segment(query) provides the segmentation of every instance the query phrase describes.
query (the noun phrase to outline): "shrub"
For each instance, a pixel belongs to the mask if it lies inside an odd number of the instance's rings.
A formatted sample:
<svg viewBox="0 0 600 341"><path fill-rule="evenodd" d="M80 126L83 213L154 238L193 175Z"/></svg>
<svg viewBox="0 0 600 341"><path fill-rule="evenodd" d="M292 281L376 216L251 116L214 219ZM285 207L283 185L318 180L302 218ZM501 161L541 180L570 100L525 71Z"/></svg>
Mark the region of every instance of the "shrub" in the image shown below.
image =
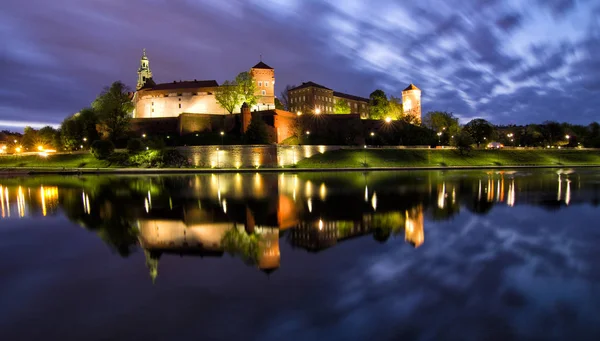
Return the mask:
<svg viewBox="0 0 600 341"><path fill-rule="evenodd" d="M461 131L461 132L457 134L453 140L453 143L457 148L461 156L462 155L468 155L472 149L472 145L474 144L474 140L470 134L464 131Z"/></svg>
<svg viewBox="0 0 600 341"><path fill-rule="evenodd" d="M162 150L164 149L166 145L163 139L159 137L152 137L154 138L149 138L147 142L147 147L151 150Z"/></svg>
<svg viewBox="0 0 600 341"><path fill-rule="evenodd" d="M92 153L97 159L102 160L107 158L113 153L115 148L114 144L110 141L106 140L96 140L91 144Z"/></svg>
<svg viewBox="0 0 600 341"><path fill-rule="evenodd" d="M128 152L133 154L142 151L144 148L143 142L140 139L136 138L131 138L133 139L129 139L127 143L127 148Z"/></svg>
<svg viewBox="0 0 600 341"><path fill-rule="evenodd" d="M189 166L189 161L176 150L167 150L163 151L149 150L148 151L144 151L129 157L129 164L133 166L152 168L173 167L185 167Z"/></svg>

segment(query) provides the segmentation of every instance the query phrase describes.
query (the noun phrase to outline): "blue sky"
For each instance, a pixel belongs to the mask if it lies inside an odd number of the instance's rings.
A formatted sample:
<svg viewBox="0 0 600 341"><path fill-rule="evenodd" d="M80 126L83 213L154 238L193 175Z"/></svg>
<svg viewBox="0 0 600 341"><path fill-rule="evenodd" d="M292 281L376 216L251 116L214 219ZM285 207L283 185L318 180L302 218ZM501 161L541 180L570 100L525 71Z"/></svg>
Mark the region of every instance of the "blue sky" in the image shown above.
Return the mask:
<svg viewBox="0 0 600 341"><path fill-rule="evenodd" d="M190 79L215 79L220 83L251 67L263 56L263 61L275 68L277 94L287 85L311 80L337 90L365 97L379 87L390 95L398 95L411 82L423 89L423 111L440 110L454 112L465 124L470 118L483 117L497 124L522 124L554 120L585 124L600 120L600 3L592 0L430 0L412 1L354 0L194 0L3 0L0 5L0 127L28 124L59 123L67 116L88 105L104 87L119 79L134 88L142 47L147 49L155 79L159 82Z"/></svg>

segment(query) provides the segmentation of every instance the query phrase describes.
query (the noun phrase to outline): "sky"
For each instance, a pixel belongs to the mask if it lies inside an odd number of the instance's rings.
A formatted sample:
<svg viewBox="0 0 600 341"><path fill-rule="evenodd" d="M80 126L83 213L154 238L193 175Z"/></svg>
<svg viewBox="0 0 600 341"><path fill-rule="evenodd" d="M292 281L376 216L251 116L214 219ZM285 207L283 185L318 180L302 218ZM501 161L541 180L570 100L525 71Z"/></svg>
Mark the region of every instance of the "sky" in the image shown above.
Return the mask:
<svg viewBox="0 0 600 341"><path fill-rule="evenodd" d="M134 89L142 50L146 47L155 81L168 82L175 80L214 79L221 83L250 68L261 59L275 69L277 95L285 86L313 81L338 91L366 97L375 89L383 89L388 95L401 96L401 90L411 82L421 88L423 113L435 110L452 112L464 123L473 118L485 118L495 124L516 124L539 123L548 120L584 124L600 119L600 2L591 0L447 0L393 1L371 0L99 0L2 0L0 6L0 128L22 129L24 125L58 124L66 117L89 105L105 86L119 79Z"/></svg>

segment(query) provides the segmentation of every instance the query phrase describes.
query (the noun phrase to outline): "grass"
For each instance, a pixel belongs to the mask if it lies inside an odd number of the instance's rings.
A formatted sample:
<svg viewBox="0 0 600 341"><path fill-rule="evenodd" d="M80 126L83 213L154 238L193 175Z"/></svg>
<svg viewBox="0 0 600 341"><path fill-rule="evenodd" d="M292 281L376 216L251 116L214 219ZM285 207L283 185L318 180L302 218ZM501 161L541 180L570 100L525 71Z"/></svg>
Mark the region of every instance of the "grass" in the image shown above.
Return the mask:
<svg viewBox="0 0 600 341"><path fill-rule="evenodd" d="M462 156L455 150L417 149L370 149L366 150L356 149L344 149L314 155L313 157L299 161L297 165L290 167L295 169L310 168L339 168L378 167L414 167L489 166L502 166L525 165L539 166L584 165L600 165L600 152L595 150L474 150L467 156ZM119 168L104 160L97 160L91 153L78 153L76 154L60 154L43 157L37 155L15 156L0 156L0 168L10 168L14 167L29 168L39 168L43 167L54 168Z"/></svg>
<svg viewBox="0 0 600 341"><path fill-rule="evenodd" d="M14 167L35 168L45 167L68 168L100 168L109 167L109 163L104 160L97 160L91 153L78 153L74 154L59 154L43 157L38 155L10 156L0 156L0 168Z"/></svg>
<svg viewBox="0 0 600 341"><path fill-rule="evenodd" d="M462 156L455 150L422 149L417 150L403 149L372 149L370 150L338 150L316 155L310 158L302 160L297 164L297 168L340 168L345 167L349 168L364 167L409 167L462 166L496 166L529 165L600 165L600 152L589 150L475 150L468 155Z"/></svg>

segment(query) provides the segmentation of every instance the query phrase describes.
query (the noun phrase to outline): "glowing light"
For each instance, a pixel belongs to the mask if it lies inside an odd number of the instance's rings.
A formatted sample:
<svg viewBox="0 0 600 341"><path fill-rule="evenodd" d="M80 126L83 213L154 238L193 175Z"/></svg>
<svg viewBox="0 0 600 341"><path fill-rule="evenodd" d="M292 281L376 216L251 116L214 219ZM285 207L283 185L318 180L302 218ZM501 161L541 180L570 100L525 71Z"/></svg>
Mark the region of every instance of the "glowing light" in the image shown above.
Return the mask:
<svg viewBox="0 0 600 341"><path fill-rule="evenodd" d="M321 145L317 147L319 152L319 153L323 154L325 151L325 146Z"/></svg>
<svg viewBox="0 0 600 341"><path fill-rule="evenodd" d="M444 209L445 205L446 189L445 182L444 182L440 191L438 194L438 208L443 209Z"/></svg>
<svg viewBox="0 0 600 341"><path fill-rule="evenodd" d="M571 200L571 194L570 185L571 181L567 179L566 181L567 185L565 196L565 201L566 205L570 205L569 204Z"/></svg>
<svg viewBox="0 0 600 341"><path fill-rule="evenodd" d="M570 135L566 135L565 137L567 140L570 139Z"/></svg>
<svg viewBox="0 0 600 341"><path fill-rule="evenodd" d="M87 140L86 136L85 138L84 136L83 141L86 142Z"/></svg>
<svg viewBox="0 0 600 341"><path fill-rule="evenodd" d="M18 147L16 147L15 150L17 153L20 153L22 149L20 146Z"/></svg>
<svg viewBox="0 0 600 341"><path fill-rule="evenodd" d="M10 217L10 211L9 198L9 194L8 189L9 188L5 187L5 193L4 195L6 203L7 213L7 217Z"/></svg>
<svg viewBox="0 0 600 341"><path fill-rule="evenodd" d="M318 226L319 230L323 230L323 228L324 224L322 220L320 219L318 223Z"/></svg>
<svg viewBox="0 0 600 341"><path fill-rule="evenodd" d="M315 110L315 114L319 115L321 112L320 108L316 108Z"/></svg>
<svg viewBox="0 0 600 341"><path fill-rule="evenodd" d="M297 116L301 116L302 114L301 110L300 112L299 110L297 113Z"/></svg>
<svg viewBox="0 0 600 341"><path fill-rule="evenodd" d="M143 136L141 137L146 138L146 134L145 133L141 135Z"/></svg>
<svg viewBox="0 0 600 341"><path fill-rule="evenodd" d="M512 181L510 185L509 186L508 192L507 205L511 207L514 207L515 203L515 182L513 178Z"/></svg>
<svg viewBox="0 0 600 341"><path fill-rule="evenodd" d="M236 161L235 164L235 168L238 169L241 167L241 163L238 161Z"/></svg>
<svg viewBox="0 0 600 341"><path fill-rule="evenodd" d="M309 179L305 184L305 195L308 197L312 197L312 183Z"/></svg>
<svg viewBox="0 0 600 341"><path fill-rule="evenodd" d="M220 134L222 136L224 136L224 131L221 131Z"/></svg>
<svg viewBox="0 0 600 341"><path fill-rule="evenodd" d="M41 146L39 146L36 148L40 151L43 151L44 149L44 147L40 145Z"/></svg>
<svg viewBox="0 0 600 341"><path fill-rule="evenodd" d="M223 199L222 204L224 214L225 213L227 213L227 204L226 199Z"/></svg>
<svg viewBox="0 0 600 341"><path fill-rule="evenodd" d="M374 136L375 134L376 133L372 132L371 131L370 136Z"/></svg>
<svg viewBox="0 0 600 341"><path fill-rule="evenodd" d="M6 207L5 209L4 198L4 191L2 186L0 186L0 199L1 213L1 217L4 218L5 218L6 212L5 214Z"/></svg>
<svg viewBox="0 0 600 341"><path fill-rule="evenodd" d="M377 209L377 199L376 192L374 192L372 197L371 200L371 204L375 212Z"/></svg>
<svg viewBox="0 0 600 341"><path fill-rule="evenodd" d="M18 187L17 199L17 203L18 213L20 217L24 217L25 213L25 200L23 191L21 186Z"/></svg>
<svg viewBox="0 0 600 341"><path fill-rule="evenodd" d="M326 187L324 183L321 183L319 191L320 196L321 200L325 200L326 194Z"/></svg>
<svg viewBox="0 0 600 341"><path fill-rule="evenodd" d="M310 135L310 131L306 131L306 135Z"/></svg>
<svg viewBox="0 0 600 341"><path fill-rule="evenodd" d="M365 194L364 198L365 202L368 202L369 193L368 190L368 186L365 186Z"/></svg>
<svg viewBox="0 0 600 341"><path fill-rule="evenodd" d="M307 206L310 213L312 213L312 208L313 210L312 203L312 199L310 198L308 198L307 202Z"/></svg>
<svg viewBox="0 0 600 341"><path fill-rule="evenodd" d="M385 120L386 123L391 123L392 119L391 117L386 117Z"/></svg>

